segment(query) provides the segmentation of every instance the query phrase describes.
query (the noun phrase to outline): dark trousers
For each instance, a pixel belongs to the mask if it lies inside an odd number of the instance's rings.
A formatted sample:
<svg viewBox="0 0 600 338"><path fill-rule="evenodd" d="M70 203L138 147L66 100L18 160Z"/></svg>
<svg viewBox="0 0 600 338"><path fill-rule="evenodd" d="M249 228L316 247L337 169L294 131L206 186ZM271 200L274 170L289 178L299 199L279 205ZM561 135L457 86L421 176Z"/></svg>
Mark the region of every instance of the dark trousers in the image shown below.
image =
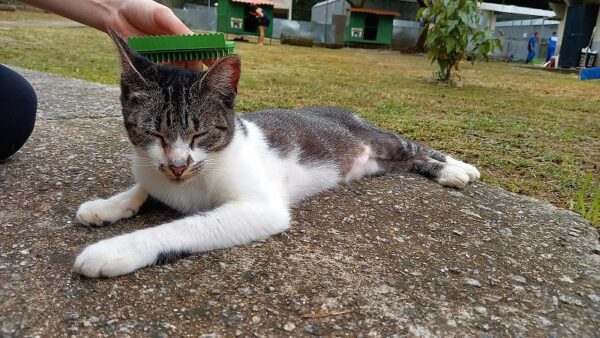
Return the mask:
<svg viewBox="0 0 600 338"><path fill-rule="evenodd" d="M32 132L34 127L37 107L37 98L34 90L30 84L20 75L7 67L0 65L0 161L4 160L19 150L25 143Z"/></svg>

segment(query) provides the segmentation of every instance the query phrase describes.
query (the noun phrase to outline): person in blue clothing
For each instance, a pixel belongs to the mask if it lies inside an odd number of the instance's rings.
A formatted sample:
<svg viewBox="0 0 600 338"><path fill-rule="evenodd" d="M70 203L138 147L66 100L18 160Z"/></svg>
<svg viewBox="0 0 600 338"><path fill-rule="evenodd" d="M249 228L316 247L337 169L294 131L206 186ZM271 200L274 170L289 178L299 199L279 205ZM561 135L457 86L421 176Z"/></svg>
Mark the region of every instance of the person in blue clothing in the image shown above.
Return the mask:
<svg viewBox="0 0 600 338"><path fill-rule="evenodd" d="M546 62L550 61L550 59L554 56L557 44L557 41L558 39L556 34L558 33L555 32L554 31L548 41L547 55Z"/></svg>
<svg viewBox="0 0 600 338"><path fill-rule="evenodd" d="M532 61L535 57L535 50L538 39L538 32L534 32L534 34L529 40L527 50L528 48L528 54L525 62L526 64Z"/></svg>

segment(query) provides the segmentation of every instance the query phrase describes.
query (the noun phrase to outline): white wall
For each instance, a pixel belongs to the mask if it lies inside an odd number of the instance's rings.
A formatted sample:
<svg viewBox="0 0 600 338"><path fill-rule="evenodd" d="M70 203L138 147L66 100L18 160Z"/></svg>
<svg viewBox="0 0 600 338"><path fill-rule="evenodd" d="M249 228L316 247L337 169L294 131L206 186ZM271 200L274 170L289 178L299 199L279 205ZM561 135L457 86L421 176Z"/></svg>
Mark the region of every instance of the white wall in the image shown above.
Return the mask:
<svg viewBox="0 0 600 338"><path fill-rule="evenodd" d="M595 33L593 37L592 50L598 51L600 52L600 8L599 11L598 16L596 24L596 29ZM600 67L600 54L596 57L596 60L594 66L596 67Z"/></svg>

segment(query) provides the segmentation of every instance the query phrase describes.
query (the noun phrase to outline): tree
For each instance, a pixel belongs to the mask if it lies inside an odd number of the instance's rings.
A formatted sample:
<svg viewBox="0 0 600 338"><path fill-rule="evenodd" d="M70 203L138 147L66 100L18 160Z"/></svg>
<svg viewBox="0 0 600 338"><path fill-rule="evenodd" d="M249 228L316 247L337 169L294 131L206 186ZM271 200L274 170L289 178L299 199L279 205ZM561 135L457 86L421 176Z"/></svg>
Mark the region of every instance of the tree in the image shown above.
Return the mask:
<svg viewBox="0 0 600 338"><path fill-rule="evenodd" d="M499 39L494 37L490 31L480 25L481 13L478 9L478 4L482 0L424 0L428 7L420 8L416 17L430 23L422 29L429 29L426 41L427 53L432 63L437 61L440 71L435 74L439 81L448 82L453 78L458 67L458 63L465 57L473 62L477 60L487 60L489 54L497 49L502 50L502 45Z"/></svg>
<svg viewBox="0 0 600 338"><path fill-rule="evenodd" d="M423 29L419 35L418 41L417 42L414 48L414 52L420 53L424 53L425 51L425 44L428 34L429 30L427 29ZM417 0L417 2L420 8L428 7L424 0ZM422 25L423 23L423 27L429 27L429 22L425 20L423 20Z"/></svg>

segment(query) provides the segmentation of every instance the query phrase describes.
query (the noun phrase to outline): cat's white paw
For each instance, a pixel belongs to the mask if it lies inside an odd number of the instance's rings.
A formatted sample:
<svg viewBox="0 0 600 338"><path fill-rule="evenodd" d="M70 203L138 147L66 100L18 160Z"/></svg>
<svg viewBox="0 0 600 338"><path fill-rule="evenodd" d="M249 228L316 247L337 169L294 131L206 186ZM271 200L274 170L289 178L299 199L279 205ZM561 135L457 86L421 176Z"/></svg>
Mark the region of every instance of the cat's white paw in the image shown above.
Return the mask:
<svg viewBox="0 0 600 338"><path fill-rule="evenodd" d="M94 200L83 203L79 208L76 214L76 219L80 224L100 226L111 224L121 219L131 217L138 212L139 206L134 206L125 199L121 200L113 197L113 198L107 200L103 199Z"/></svg>
<svg viewBox="0 0 600 338"><path fill-rule="evenodd" d="M73 266L73 271L88 277L114 277L132 272L144 266L153 264L157 257L149 252L142 252L136 248L131 235L123 235L95 243L85 248L77 257Z"/></svg>
<svg viewBox="0 0 600 338"><path fill-rule="evenodd" d="M446 165L440 172L437 180L441 185L450 187L459 188L464 188L470 180L469 175L461 168L456 166Z"/></svg>
<svg viewBox="0 0 600 338"><path fill-rule="evenodd" d="M470 164L460 161L450 157L446 158L446 163L449 165L458 167L462 169L466 172L469 177L469 181L474 181L480 178L480 173L478 169L474 166Z"/></svg>

